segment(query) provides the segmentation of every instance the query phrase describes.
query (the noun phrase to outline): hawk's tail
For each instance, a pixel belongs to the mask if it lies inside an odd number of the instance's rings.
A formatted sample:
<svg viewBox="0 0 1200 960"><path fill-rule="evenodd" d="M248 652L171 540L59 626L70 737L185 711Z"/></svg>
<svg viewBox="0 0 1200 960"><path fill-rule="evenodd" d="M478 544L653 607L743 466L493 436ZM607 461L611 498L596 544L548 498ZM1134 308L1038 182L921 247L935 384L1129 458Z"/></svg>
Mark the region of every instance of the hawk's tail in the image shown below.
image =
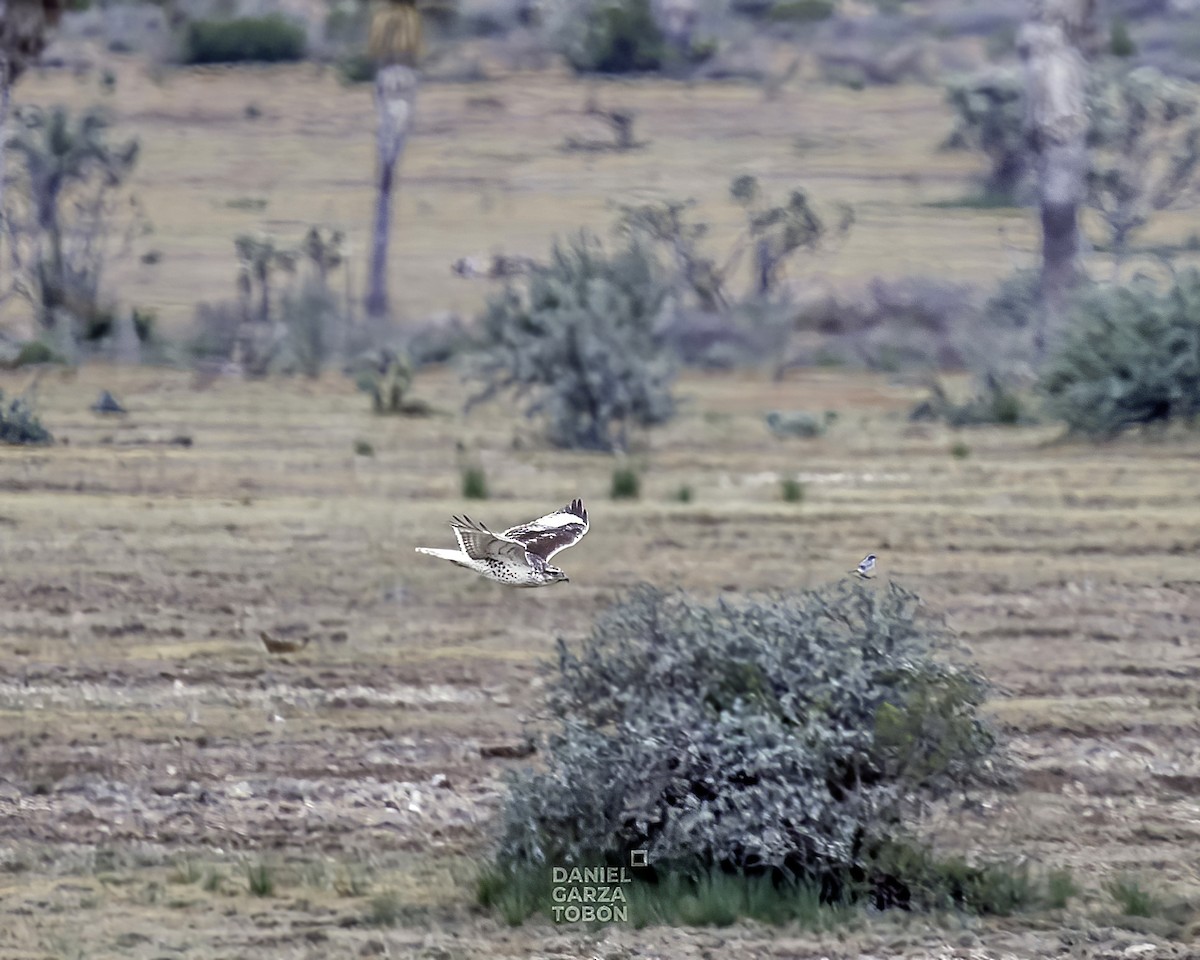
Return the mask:
<svg viewBox="0 0 1200 960"><path fill-rule="evenodd" d="M453 562L457 564L465 566L469 565L469 557L461 551L455 550L434 548L416 547L416 552L429 555L437 558Z"/></svg>

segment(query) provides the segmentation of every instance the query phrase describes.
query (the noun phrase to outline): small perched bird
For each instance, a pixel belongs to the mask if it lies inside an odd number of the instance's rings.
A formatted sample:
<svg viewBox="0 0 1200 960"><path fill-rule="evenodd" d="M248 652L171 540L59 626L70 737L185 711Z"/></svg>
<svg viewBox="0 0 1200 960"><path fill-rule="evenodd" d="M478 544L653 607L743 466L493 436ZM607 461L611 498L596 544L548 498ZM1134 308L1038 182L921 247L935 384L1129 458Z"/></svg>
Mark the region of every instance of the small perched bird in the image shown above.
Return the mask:
<svg viewBox="0 0 1200 960"><path fill-rule="evenodd" d="M876 563L876 555L870 553L859 563L855 571L860 578L867 579L871 579L870 575L874 568Z"/></svg>
<svg viewBox="0 0 1200 960"><path fill-rule="evenodd" d="M520 587L536 587L569 580L564 571L548 562L557 553L577 543L589 530L588 513L581 500L575 499L565 507L525 524L512 527L498 534L465 516L452 518L451 524L459 543L459 550L416 547L417 552L450 561L498 582Z"/></svg>

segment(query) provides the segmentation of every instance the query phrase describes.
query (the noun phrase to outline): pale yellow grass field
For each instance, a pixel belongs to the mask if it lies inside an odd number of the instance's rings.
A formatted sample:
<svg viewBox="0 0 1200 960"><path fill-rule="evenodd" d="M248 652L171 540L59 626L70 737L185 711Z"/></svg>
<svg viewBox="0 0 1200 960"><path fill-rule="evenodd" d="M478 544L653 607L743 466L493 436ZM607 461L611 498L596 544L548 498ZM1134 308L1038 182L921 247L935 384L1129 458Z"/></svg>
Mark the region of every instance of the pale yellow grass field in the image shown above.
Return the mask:
<svg viewBox="0 0 1200 960"><path fill-rule="evenodd" d="M713 225L714 251L726 251L741 225L739 211L727 199L728 183L737 174L754 173L778 194L802 184L822 203L849 202L857 209L858 225L846 244L805 269L835 280L931 273L965 281L994 280L1034 248L1033 221L1022 214L935 209L921 204L968 194L980 160L968 154L936 151L953 123L935 87L861 91L798 85L771 102L752 86L584 82L555 75L517 75L484 84L429 84L420 93L416 125L403 162L390 274L397 307L410 319L445 310L474 311L482 300L483 288L453 278L448 267L459 256L496 251L542 256L551 239L587 227L604 235L612 223L611 203L673 197L698 199L700 217ZM118 94L104 98L92 78L30 77L18 90L18 102L83 104L101 100L115 109L121 134L139 136L144 149L133 184L157 232L145 242L165 254L160 265L122 264L112 278L123 299L158 310L169 329L187 320L196 302L233 296L233 236L262 228L294 243L312 222L342 227L350 236L354 282L361 285L372 199L374 113L369 86L345 87L332 71L300 66L167 72L157 84L141 61L114 58ZM624 155L579 155L560 150L567 135L604 137L581 113L590 89L602 103L636 110L638 135L649 148ZM230 201L266 200L263 211L231 208ZM244 115L251 103L262 112L256 120Z"/></svg>

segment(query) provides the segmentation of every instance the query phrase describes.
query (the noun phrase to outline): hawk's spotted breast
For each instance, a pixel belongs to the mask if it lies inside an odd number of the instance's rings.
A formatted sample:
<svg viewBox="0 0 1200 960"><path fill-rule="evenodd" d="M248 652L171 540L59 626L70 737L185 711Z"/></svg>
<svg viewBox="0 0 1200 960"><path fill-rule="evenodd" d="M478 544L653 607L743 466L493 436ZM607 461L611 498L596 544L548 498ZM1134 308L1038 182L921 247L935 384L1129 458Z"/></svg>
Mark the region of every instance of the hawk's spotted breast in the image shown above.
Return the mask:
<svg viewBox="0 0 1200 960"><path fill-rule="evenodd" d="M456 563L497 581L523 587L533 587L569 580L564 572L548 562L553 556L578 542L589 530L588 512L580 499L575 499L565 507L525 524L512 527L499 534L465 516L452 518L451 524L459 544L458 551L418 547L417 551Z"/></svg>

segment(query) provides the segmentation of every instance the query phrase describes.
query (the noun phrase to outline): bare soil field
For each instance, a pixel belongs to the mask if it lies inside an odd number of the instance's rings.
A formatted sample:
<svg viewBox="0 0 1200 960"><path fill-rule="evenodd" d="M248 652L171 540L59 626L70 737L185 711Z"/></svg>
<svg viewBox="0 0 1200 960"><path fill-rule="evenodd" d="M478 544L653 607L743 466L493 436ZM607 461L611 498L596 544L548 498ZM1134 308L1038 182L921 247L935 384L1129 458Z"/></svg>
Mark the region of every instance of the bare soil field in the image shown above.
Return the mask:
<svg viewBox="0 0 1200 960"><path fill-rule="evenodd" d="M531 449L502 405L463 421L450 372L422 373L417 392L439 410L429 419L378 418L347 382L222 381L199 393L183 373L87 368L75 378L50 374L38 387L45 421L64 443L46 450L0 450L3 575L0 627L0 957L666 956L1123 956L1185 956L1194 909L1116 926L1102 880L1129 871L1185 905L1200 895L1200 820L1196 624L1200 614L1200 529L1195 440L1131 441L1101 448L1056 444L1048 429L951 431L906 422L915 391L874 377L812 372L778 384L736 374L685 379L686 414L648 439L642 500L610 502L611 458ZM742 925L720 931L556 929L544 920L512 931L474 906L473 878L507 767L522 763L523 721L537 710L538 665L558 637L580 639L601 606L639 579L711 595L814 585L841 577L867 550L880 554L880 579L910 586L960 635L1000 692L991 705L1020 764L1020 790L935 814L930 829L940 848L1072 867L1089 892L1063 916L1007 921L873 919L834 938ZM457 440L478 454L494 497L469 509L489 524L511 524L579 494L594 517L590 536L562 558L572 583L536 591L511 591L412 552L415 545L449 543L448 515L460 511ZM779 442L763 426L763 409L838 409L840 421L822 440ZM85 409L103 385L128 404L128 417L105 420ZM267 655L258 631L310 643L296 654ZM779 500L779 475L799 475L808 493L800 505ZM696 491L690 505L670 500L682 483ZM358 439L374 445L373 457L353 454ZM949 454L956 439L971 447L966 459ZM274 889L249 877L261 865Z"/></svg>

